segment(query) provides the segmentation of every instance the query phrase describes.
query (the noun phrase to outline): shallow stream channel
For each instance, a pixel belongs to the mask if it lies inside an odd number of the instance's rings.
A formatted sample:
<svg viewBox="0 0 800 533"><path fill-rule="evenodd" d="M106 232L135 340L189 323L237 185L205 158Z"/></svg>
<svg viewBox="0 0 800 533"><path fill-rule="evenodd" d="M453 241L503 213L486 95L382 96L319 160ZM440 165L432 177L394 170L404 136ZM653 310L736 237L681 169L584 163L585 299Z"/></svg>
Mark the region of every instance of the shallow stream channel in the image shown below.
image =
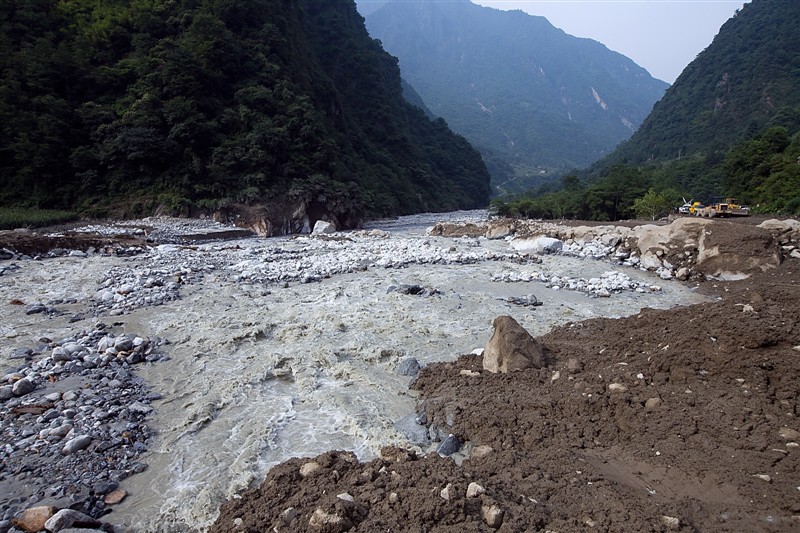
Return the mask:
<svg viewBox="0 0 800 533"><path fill-rule="evenodd" d="M113 333L168 340L160 349L164 359L131 366L155 394L146 423L155 431L140 459L148 468L121 481L129 496L103 519L127 531L203 531L215 520L220 503L262 480L271 467L293 456L313 456L332 449L354 451L363 461L373 458L385 444L410 445L394 424L415 411L416 398L407 390L412 377L397 372L404 359L415 358L421 365L450 360L484 346L492 334L492 320L499 315L511 315L535 337L557 325L597 317L625 317L645 308L667 308L705 300L681 282L660 280L654 274L600 260L563 255L542 255L539 261L516 253L504 239L430 237L425 230L439 220L481 220L483 212L408 217L371 225L365 230L316 236L214 241L198 244L160 244L134 257L87 256L5 261L6 272L0 278L0 361L4 373L20 365L11 355L46 338L62 339L104 323ZM538 280L543 274L590 280L613 270L629 278L632 289L597 297ZM59 313L26 314L26 306L8 304L12 301L52 303Z"/></svg>

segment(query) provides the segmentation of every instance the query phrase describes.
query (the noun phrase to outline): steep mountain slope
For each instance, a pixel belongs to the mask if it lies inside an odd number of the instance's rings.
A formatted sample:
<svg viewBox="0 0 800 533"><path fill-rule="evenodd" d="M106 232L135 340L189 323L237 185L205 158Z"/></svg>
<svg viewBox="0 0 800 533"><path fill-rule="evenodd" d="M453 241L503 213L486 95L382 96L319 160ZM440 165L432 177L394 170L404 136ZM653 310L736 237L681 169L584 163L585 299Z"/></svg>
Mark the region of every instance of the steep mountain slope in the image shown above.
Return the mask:
<svg viewBox="0 0 800 533"><path fill-rule="evenodd" d="M671 191L682 196L708 201L715 196L733 196L750 205L754 212L800 214L800 100L800 27L795 23L800 17L800 3L790 0L755 0L747 4L723 25L713 42L690 63L633 136L612 153L580 174L602 188L612 174L631 173L638 174L640 187Z"/></svg>
<svg viewBox="0 0 800 533"><path fill-rule="evenodd" d="M725 23L711 45L689 64L630 140L609 156L607 162L627 162L633 164L674 160L687 157L707 157L712 162L719 162L734 144L750 139L770 125L782 125L796 132L800 126L800 25L800 2L792 0L755 0L747 4Z"/></svg>
<svg viewBox="0 0 800 533"><path fill-rule="evenodd" d="M430 121L422 110L405 102L397 62L369 37L353 1L207 0L93 2L88 0L7 0L0 5L0 205L77 208L93 214L147 214L158 208L187 212L199 206L211 212L238 203L257 204L280 220L302 208L306 224L324 216L343 226L355 225L364 214L381 215L480 207L488 202L488 173L478 153L441 120Z"/></svg>
<svg viewBox="0 0 800 533"><path fill-rule="evenodd" d="M381 40L386 50L399 58L403 77L415 88L433 113L445 118L454 130L464 135L484 153L485 159L499 157L516 166L517 177L553 174L560 170L587 165L604 155L633 133L668 86L625 57L592 40L575 38L552 26L545 18L531 16L519 11L506 12L474 5L468 0L441 2L423 0L418 2L389 1L366 16L367 26L371 35Z"/></svg>

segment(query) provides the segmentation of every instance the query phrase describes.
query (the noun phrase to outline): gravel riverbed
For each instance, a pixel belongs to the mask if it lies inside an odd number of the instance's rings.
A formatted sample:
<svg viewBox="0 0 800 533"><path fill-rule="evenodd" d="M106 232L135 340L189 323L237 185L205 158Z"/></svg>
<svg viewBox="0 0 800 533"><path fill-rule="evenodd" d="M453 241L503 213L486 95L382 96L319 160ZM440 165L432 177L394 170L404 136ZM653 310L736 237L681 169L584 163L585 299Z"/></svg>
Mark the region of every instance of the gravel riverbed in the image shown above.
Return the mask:
<svg viewBox="0 0 800 533"><path fill-rule="evenodd" d="M232 228L211 222L152 219L84 228L102 236L128 235L142 239L142 244L80 250L61 249L34 256L6 250L0 263L0 431L2 529L24 509L39 505L71 507L123 531L205 531L216 518L220 503L262 480L271 467L293 456L311 456L333 449L349 450L361 459L373 458L385 444L411 445L396 423L414 412L415 396L407 390L411 377L397 370L412 359L423 365L452 360L486 343L494 317L512 314L532 335L541 335L558 325L590 318L630 316L645 307L666 308L706 300L688 285L622 264L594 243L581 255L582 243L569 243L564 253L538 256L516 250L504 239L432 237L425 230L437 220L468 222L486 219L483 212L407 217L373 225L361 231L267 239L253 237L213 241L214 233L230 238Z"/></svg>

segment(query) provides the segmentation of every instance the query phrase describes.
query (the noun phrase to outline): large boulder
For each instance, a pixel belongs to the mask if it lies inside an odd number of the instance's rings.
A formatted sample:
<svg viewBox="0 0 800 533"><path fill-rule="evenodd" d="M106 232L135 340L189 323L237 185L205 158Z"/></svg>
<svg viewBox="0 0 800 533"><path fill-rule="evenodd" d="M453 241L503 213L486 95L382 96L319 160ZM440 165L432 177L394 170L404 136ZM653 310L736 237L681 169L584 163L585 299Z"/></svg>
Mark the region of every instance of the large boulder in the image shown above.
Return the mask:
<svg viewBox="0 0 800 533"><path fill-rule="evenodd" d="M336 227L331 223L327 221L321 220L317 220L311 233L315 235L326 234L331 234L336 232Z"/></svg>
<svg viewBox="0 0 800 533"><path fill-rule="evenodd" d="M511 247L518 252L523 253L533 253L537 254L556 253L562 250L563 244L561 240L552 237L542 236L538 236L533 238L522 238L514 239L511 243Z"/></svg>
<svg viewBox="0 0 800 533"><path fill-rule="evenodd" d="M791 234L795 237L800 236L800 221L793 219L777 220L779 219L768 219L757 226L760 228L779 233L787 233Z"/></svg>
<svg viewBox="0 0 800 533"><path fill-rule="evenodd" d="M48 506L37 506L26 510L17 518L13 521L16 527L27 533L36 533L45 529L45 524L57 511L56 507Z"/></svg>
<svg viewBox="0 0 800 533"><path fill-rule="evenodd" d="M485 346L483 358L483 369L493 373L506 373L520 370L531 367L540 368L545 367L545 359L540 345L515 319L509 316L499 316L493 321L494 331L493 335Z"/></svg>
<svg viewBox="0 0 800 533"><path fill-rule="evenodd" d="M779 265L781 260L780 250L777 240L765 229L745 224L737 224L734 231L730 231L731 222L727 221L683 217L666 226L646 225L635 227L626 242L626 247L639 252L641 267L652 269L691 266L692 271L710 278L731 280L745 278L756 272L768 270Z"/></svg>

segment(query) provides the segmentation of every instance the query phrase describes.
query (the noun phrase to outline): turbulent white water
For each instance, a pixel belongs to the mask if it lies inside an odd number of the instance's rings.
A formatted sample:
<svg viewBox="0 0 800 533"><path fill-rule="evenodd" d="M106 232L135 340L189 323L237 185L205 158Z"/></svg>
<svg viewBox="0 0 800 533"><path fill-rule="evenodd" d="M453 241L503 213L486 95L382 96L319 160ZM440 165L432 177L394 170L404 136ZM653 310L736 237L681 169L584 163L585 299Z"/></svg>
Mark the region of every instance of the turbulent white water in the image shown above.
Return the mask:
<svg viewBox="0 0 800 533"><path fill-rule="evenodd" d="M668 307L702 301L700 297L680 283L663 281L642 271L624 270L632 279L661 286L662 293L625 292L606 298L589 298L582 293L549 289L537 282L504 283L490 280L504 273L533 274L544 271L588 279L615 268L605 262L547 255L541 264L479 259L485 255L509 253L508 243L502 240L429 238L424 232L430 218L410 217L382 226L390 237L355 235L349 240L293 239L252 239L191 248L172 248L133 259L89 257L19 262L20 270L0 278L2 301L18 298L27 302L74 297L84 309L95 296L106 273L115 266L143 272L162 265L184 264L203 277L182 288L182 298L162 306L140 308L118 317L101 316L89 321L120 322L119 330L168 338L171 360L137 368L163 399L154 403L152 423L160 432L144 459L150 468L123 481L130 495L108 518L135 531L201 531L212 523L222 502L263 479L270 467L293 456L312 456L331 449L354 450L363 460L374 456L383 445L406 442L392 425L415 408L415 399L407 392L408 379L395 371L403 357L416 357L422 364L451 359L484 345L492 333L491 320L504 313L514 317L535 336L556 325L593 317L630 315L645 307ZM29 345L42 336L58 338L87 325L67 324L65 318L30 317L6 305L0 313L0 334L6 347ZM309 268L302 259L310 255L331 265L350 263L367 270L336 275L341 270L331 266L333 274L319 282L262 283L269 271ZM475 258L472 264L409 264L402 268L388 268L400 259L457 256ZM388 290L400 284L419 285L440 291L434 296L416 296ZM540 307L518 307L505 299L532 293L544 304Z"/></svg>

